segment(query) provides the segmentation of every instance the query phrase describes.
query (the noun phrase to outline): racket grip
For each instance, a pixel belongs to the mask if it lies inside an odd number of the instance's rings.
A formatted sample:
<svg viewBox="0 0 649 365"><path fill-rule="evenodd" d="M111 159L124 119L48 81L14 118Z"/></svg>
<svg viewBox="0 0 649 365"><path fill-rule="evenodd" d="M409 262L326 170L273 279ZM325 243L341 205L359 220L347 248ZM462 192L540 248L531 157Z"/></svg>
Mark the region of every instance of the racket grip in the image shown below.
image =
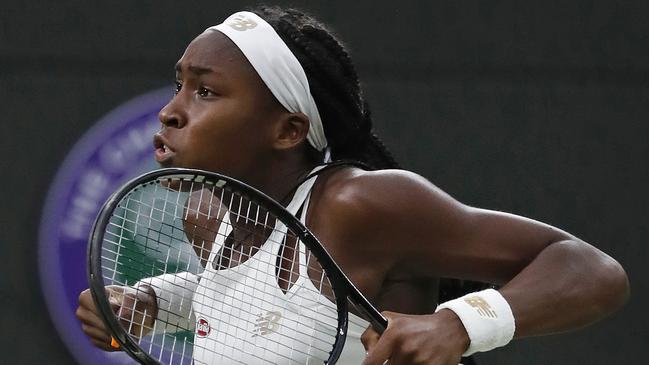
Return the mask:
<svg viewBox="0 0 649 365"><path fill-rule="evenodd" d="M114 337L111 336L111 341L110 346L115 349L119 349L120 348L120 344L116 341Z"/></svg>

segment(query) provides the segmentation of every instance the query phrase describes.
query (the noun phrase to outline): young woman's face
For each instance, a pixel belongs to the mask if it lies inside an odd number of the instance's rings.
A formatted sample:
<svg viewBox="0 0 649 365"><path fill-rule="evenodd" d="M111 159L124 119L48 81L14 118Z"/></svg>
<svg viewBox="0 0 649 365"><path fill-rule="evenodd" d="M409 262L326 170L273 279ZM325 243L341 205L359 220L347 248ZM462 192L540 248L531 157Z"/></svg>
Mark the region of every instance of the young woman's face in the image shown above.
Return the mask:
<svg viewBox="0 0 649 365"><path fill-rule="evenodd" d="M241 178L249 178L259 173L259 168L271 154L273 122L285 111L271 93L238 48L221 32L211 31L201 35L191 42L176 66L176 95L159 113L162 129L154 138L156 160L164 167L189 167L219 172Z"/></svg>

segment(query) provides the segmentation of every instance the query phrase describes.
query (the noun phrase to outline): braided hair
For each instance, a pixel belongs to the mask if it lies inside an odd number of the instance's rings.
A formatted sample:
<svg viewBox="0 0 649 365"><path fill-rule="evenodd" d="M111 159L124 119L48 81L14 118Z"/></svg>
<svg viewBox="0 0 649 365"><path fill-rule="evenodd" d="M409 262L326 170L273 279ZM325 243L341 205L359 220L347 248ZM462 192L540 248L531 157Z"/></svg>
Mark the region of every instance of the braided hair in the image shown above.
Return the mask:
<svg viewBox="0 0 649 365"><path fill-rule="evenodd" d="M321 117L326 137L330 147L332 160L352 160L366 164L375 169L399 168L398 163L382 142L373 132L371 116L368 105L364 99L357 74L348 52L326 27L315 19L298 10L281 8L272 6L259 6L251 10L271 25L297 58L304 69L315 101Z"/></svg>
<svg viewBox="0 0 649 365"><path fill-rule="evenodd" d="M312 17L296 9L288 9L272 6L260 6L250 10L261 17L272 26L296 57L304 69L310 86L311 93L317 105L323 124L324 131L330 147L333 161L355 161L360 162L374 169L399 168L400 166L386 147L373 131L369 107L363 96L358 76L348 52L342 44L327 27ZM440 301L446 301L483 287L485 284L451 279L441 279L440 284Z"/></svg>

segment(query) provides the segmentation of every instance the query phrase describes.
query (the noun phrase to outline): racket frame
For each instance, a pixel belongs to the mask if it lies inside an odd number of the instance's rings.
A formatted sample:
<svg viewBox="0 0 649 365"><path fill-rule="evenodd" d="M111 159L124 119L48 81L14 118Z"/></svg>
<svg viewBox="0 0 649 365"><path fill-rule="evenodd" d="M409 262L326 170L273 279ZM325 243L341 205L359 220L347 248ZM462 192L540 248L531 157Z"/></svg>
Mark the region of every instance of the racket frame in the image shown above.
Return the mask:
<svg viewBox="0 0 649 365"><path fill-rule="evenodd" d="M102 207L93 225L89 240L87 260L87 274L92 297L106 326L123 349L140 362L147 365L160 365L161 363L141 348L119 323L118 319L110 306L102 273L102 250L104 235L111 216L122 200L136 187L168 179L198 182L204 184L212 184L218 188L222 188L226 185L232 186L234 191L242 196L260 204L279 219L317 258L328 278L335 296L338 315L338 329L329 360L324 363L332 364L336 362L344 346L348 324L348 299L353 302L371 322L373 327L382 334L387 326L387 320L354 285L344 273L316 237L292 214L283 206L259 190L231 177L209 171L181 168L164 168L145 173L129 181L112 194ZM195 178L199 176L204 177L199 181Z"/></svg>

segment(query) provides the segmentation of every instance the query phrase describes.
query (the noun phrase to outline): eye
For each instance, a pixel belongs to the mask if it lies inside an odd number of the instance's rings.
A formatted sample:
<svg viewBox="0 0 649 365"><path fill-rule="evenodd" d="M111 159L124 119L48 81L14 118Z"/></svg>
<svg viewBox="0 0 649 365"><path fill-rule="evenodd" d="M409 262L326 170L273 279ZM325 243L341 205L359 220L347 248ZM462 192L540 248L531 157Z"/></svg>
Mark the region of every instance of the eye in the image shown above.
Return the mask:
<svg viewBox="0 0 649 365"><path fill-rule="evenodd" d="M214 92L204 87L199 87L197 91L197 94L201 97L205 97L214 96L215 94Z"/></svg>
<svg viewBox="0 0 649 365"><path fill-rule="evenodd" d="M180 91L182 89L182 85L179 81L175 80L174 81L174 94L177 95Z"/></svg>

